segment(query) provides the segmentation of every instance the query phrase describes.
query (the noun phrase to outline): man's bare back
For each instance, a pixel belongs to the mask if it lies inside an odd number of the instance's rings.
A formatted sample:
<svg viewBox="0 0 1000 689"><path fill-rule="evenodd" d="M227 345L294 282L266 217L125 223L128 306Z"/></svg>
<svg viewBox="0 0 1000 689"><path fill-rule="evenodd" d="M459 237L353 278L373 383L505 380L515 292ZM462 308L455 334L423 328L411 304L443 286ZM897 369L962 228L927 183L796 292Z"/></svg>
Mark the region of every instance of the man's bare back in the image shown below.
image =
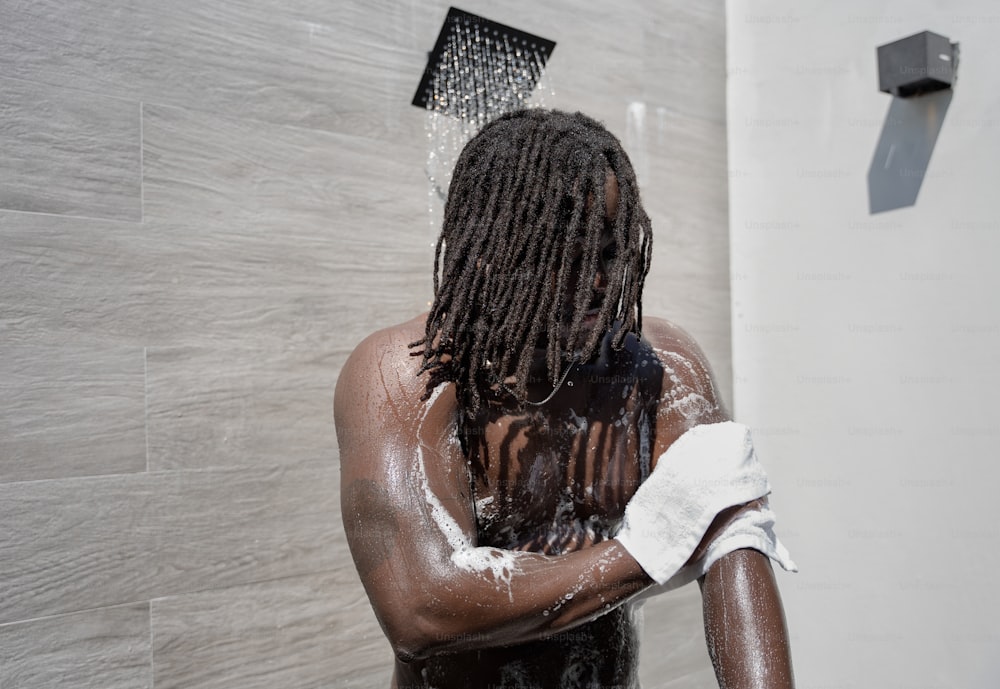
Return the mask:
<svg viewBox="0 0 1000 689"><path fill-rule="evenodd" d="M466 427L463 452L454 397L447 388L425 403L417 362L406 345L420 337L424 316L376 334L357 349L337 389L338 428L357 427L378 418L379 434L354 441L394 450L378 470L342 442L344 515L353 550L371 595L393 599L381 584L398 576L378 570L395 570L430 541L447 541L450 520L418 503L436 501L464 530L464 535L473 546L555 555L580 551L607 540L617 529L629 499L672 441L693 425L727 419L703 356L687 335L670 323L649 319L643 340L630 335L620 352L604 346L595 360L578 364L546 404L518 411L500 391ZM636 687L637 631L630 605L614 605L649 581L637 571L605 605L565 615L578 581L539 610L540 619L554 622L523 634L494 635L478 629L475 619L491 602L459 595L453 623L439 630L412 655L396 660L397 686L430 687L569 686ZM540 591L518 590L490 571L483 576L499 605L539 598ZM552 386L542 380L531 387L532 399L542 399L552 393ZM419 576L419 566L405 576Z"/></svg>

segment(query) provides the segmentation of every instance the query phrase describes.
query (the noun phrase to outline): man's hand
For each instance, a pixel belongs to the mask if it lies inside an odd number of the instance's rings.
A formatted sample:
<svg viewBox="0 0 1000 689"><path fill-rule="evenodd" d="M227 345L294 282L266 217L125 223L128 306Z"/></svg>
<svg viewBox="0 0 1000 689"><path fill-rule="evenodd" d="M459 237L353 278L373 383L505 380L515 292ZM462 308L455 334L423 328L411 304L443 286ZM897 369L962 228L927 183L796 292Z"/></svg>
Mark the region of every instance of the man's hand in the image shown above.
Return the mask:
<svg viewBox="0 0 1000 689"><path fill-rule="evenodd" d="M766 495L770 489L765 473L755 457L748 427L732 422L699 425L679 437L658 460L655 469L627 504L623 527L616 537L657 583L664 584L678 573L699 546L716 517L727 508L744 504ZM761 540L768 536L761 530Z"/></svg>

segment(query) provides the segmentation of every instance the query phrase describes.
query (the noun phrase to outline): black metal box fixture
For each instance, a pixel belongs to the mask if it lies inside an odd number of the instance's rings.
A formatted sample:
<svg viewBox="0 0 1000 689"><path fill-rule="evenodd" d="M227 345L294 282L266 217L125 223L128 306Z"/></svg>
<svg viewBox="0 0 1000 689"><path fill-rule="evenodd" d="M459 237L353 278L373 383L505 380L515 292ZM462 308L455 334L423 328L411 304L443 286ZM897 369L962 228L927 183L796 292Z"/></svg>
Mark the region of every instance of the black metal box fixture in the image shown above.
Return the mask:
<svg viewBox="0 0 1000 689"><path fill-rule="evenodd" d="M928 31L920 33L877 47L880 90L904 98L949 88L954 84L957 57L956 44L952 44L947 37Z"/></svg>

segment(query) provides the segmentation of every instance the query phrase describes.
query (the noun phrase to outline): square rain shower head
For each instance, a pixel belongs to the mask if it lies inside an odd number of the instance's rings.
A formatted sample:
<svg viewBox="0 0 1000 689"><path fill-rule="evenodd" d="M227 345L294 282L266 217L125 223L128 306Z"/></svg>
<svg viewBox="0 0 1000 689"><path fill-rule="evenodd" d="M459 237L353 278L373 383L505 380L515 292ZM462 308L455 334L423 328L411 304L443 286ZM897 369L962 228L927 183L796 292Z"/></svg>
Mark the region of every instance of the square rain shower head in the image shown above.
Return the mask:
<svg viewBox="0 0 1000 689"><path fill-rule="evenodd" d="M450 7L412 102L415 106L457 117L464 121L476 121L481 124L504 112L524 106L541 76L556 42Z"/></svg>

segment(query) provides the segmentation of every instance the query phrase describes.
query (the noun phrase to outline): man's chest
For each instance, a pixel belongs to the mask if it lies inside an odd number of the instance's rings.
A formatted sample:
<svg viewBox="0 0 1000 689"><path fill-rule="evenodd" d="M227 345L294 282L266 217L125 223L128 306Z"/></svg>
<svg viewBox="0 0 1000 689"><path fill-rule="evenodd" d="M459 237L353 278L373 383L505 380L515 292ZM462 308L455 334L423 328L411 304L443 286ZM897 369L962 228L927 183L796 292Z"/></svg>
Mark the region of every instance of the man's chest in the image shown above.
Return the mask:
<svg viewBox="0 0 1000 689"><path fill-rule="evenodd" d="M565 552L608 538L617 528L628 500L649 472L653 425L635 396L618 394L615 398L598 398L577 413L576 409L534 410L519 415L499 416L473 429L470 460L480 544L552 553Z"/></svg>

